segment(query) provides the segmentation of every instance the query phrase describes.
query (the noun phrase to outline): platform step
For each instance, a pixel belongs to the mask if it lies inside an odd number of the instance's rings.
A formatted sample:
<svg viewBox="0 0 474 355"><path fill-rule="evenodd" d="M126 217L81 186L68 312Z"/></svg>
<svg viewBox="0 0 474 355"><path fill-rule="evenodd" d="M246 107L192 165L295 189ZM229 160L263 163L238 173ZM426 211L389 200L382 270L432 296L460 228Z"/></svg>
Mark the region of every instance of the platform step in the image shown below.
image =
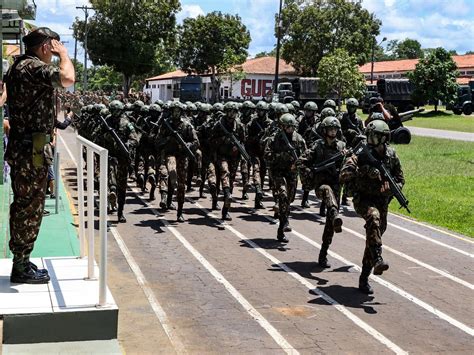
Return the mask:
<svg viewBox="0 0 474 355"><path fill-rule="evenodd" d="M74 257L48 257L31 260L40 267L48 269L51 279L50 283L43 285L10 284L11 259L0 259L0 313L3 317L3 344L18 344L73 341L100 340L117 339L118 308L110 292L107 289L107 306L98 308L99 286L99 280L86 280L87 272L87 260ZM95 266L97 276L99 274L97 266Z"/></svg>

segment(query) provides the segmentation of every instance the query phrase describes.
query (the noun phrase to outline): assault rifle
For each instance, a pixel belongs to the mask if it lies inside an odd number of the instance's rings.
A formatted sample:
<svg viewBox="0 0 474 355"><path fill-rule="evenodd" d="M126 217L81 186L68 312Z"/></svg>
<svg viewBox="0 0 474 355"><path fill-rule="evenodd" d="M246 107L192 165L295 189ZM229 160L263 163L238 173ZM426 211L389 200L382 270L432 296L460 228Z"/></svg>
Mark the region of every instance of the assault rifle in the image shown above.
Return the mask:
<svg viewBox="0 0 474 355"><path fill-rule="evenodd" d="M371 153L368 147L364 147L364 148L358 158L363 162L374 167L378 169L382 175L383 180L388 181L390 189L394 196L400 204L400 208L405 208L410 214L411 212L408 207L409 202L404 195L394 180L392 176L388 170L383 163L376 159Z"/></svg>
<svg viewBox="0 0 474 355"><path fill-rule="evenodd" d="M237 148L244 159L249 163L251 162L251 159L244 147L235 136L234 134L226 129L221 120L219 120L218 123L226 136L230 138L232 142Z"/></svg>
<svg viewBox="0 0 474 355"><path fill-rule="evenodd" d="M130 155L129 151L114 129L110 127L102 115L98 114L97 116L99 120L103 125L107 132L111 134L112 137L117 144L120 151L129 159L130 159Z"/></svg>
<svg viewBox="0 0 474 355"><path fill-rule="evenodd" d="M407 111L402 113L399 113L399 117L402 123L412 119L413 115L417 113L423 112L426 110L423 108L419 108L419 109Z"/></svg>
<svg viewBox="0 0 474 355"><path fill-rule="evenodd" d="M360 153L363 149L365 144L365 141L361 139L357 145L353 148L347 150L346 154L340 151L330 158L329 158L318 164L312 168L313 172L314 173L318 173L329 169L336 165L336 163L341 163L345 155L350 156L348 155L356 154L356 155ZM362 136L357 136L360 137L364 137Z"/></svg>
<svg viewBox="0 0 474 355"><path fill-rule="evenodd" d="M290 150L293 158L294 158L295 162L298 160L298 156L296 152L296 150L293 145L292 145L288 139L284 130L280 129L281 131L282 137L283 135L283 141L284 139L285 143Z"/></svg>
<svg viewBox="0 0 474 355"><path fill-rule="evenodd" d="M182 147L184 147L186 155L194 162L198 162L194 154L189 147L180 134L175 130L172 127L168 120L163 118L161 121L162 121L167 128L172 134L173 136L178 142ZM158 126L159 125L153 122L149 122L156 126Z"/></svg>

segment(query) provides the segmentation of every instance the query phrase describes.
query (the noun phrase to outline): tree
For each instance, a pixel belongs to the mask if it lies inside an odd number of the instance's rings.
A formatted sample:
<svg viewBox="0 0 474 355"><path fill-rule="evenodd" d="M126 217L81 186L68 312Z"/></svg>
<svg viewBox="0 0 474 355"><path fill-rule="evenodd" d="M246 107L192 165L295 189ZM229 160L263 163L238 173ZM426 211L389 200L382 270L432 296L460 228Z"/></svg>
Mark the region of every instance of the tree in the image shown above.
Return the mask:
<svg viewBox="0 0 474 355"><path fill-rule="evenodd" d="M200 74L211 73L212 101L219 99L220 76L226 74L232 67L243 63L246 59L248 54L247 50L250 42L250 34L238 15L223 14L220 12L213 12L203 16L201 15L196 18L186 18L179 30L178 64L181 69L190 74L194 72Z"/></svg>
<svg viewBox="0 0 474 355"><path fill-rule="evenodd" d="M269 52L265 52L265 51L257 53L255 56L255 58L268 57L266 56L276 57L276 47Z"/></svg>
<svg viewBox="0 0 474 355"><path fill-rule="evenodd" d="M323 57L319 64L318 73L320 79L319 84L319 88L323 96L331 93L332 92L336 93L339 100L351 97L362 98L365 88L365 80L363 75L359 70L356 57L351 55L344 49L336 49L335 51Z"/></svg>
<svg viewBox="0 0 474 355"><path fill-rule="evenodd" d="M128 94L132 76L146 73L156 66L157 50L164 55L170 51L169 47L173 45L175 39L176 15L180 8L179 0L156 0L152 1L138 0L120 1L98 0L89 0L96 12L89 20L87 26L87 48L89 56L94 65L107 65L123 75L123 84L125 95ZM86 30L84 21L76 19L73 25L75 38L84 43Z"/></svg>
<svg viewBox="0 0 474 355"><path fill-rule="evenodd" d="M464 54L466 55L470 55L474 54L474 51L470 50L471 51L468 51Z"/></svg>
<svg viewBox="0 0 474 355"><path fill-rule="evenodd" d="M370 61L374 36L378 35L381 23L375 16L363 8L360 1L338 0L287 0L286 5L282 12L282 58L291 63L300 74L305 75L315 76L320 61L324 56L338 48L342 48L356 57L358 65Z"/></svg>
<svg viewBox="0 0 474 355"><path fill-rule="evenodd" d="M116 72L112 67L106 65L100 66L92 67L89 76L89 86L90 90L97 90L112 91L116 90L121 87L122 83L122 79L120 73Z"/></svg>
<svg viewBox="0 0 474 355"><path fill-rule="evenodd" d="M446 103L455 101L458 87L456 80L458 73L457 67L449 52L442 48L436 48L425 58L420 60L416 66L414 71L408 73L408 77L415 87L414 94L415 100L419 100L426 101L431 100L435 101L435 112L437 111L438 101L440 100Z"/></svg>
<svg viewBox="0 0 474 355"><path fill-rule="evenodd" d="M424 54L422 50L421 45L417 40L413 39L406 38L404 41L399 42L395 50L395 54L398 59L412 59L423 58Z"/></svg>

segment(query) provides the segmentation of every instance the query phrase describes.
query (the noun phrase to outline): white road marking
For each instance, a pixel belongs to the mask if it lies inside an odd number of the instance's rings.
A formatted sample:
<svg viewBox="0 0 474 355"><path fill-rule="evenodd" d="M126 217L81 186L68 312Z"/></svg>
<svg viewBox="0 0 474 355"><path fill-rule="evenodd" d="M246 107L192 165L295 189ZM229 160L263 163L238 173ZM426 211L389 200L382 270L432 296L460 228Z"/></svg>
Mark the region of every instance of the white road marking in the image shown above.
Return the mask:
<svg viewBox="0 0 474 355"><path fill-rule="evenodd" d="M419 260L401 252L390 247L384 244L383 249L389 251L403 258L421 266L431 271L451 280L468 288L474 291L474 285L468 282L450 274L448 272L441 270ZM353 230L343 226L342 229L351 234L363 240L367 240L365 236Z"/></svg>
<svg viewBox="0 0 474 355"><path fill-rule="evenodd" d="M160 304L151 288L148 285L148 283L140 268L131 254L128 248L119 233L115 227L111 227L110 230L121 251L135 276L136 279L140 287L144 293L155 314L162 326L177 354L187 353L183 344L177 335L176 335L172 325L171 325L167 315L163 308Z"/></svg>
<svg viewBox="0 0 474 355"><path fill-rule="evenodd" d="M140 196L138 191L132 188L132 190L135 194L153 213L161 222L203 266L218 282L222 284L225 288L241 305L245 310L276 342L287 354L299 354L299 352L268 322L244 297L230 282L199 253L176 228L170 225L166 219L158 213L156 209L152 206Z"/></svg>
<svg viewBox="0 0 474 355"><path fill-rule="evenodd" d="M224 227L232 233L248 244L258 252L273 263L286 272L310 290L314 292L322 298L329 304L333 306L362 329L388 348L397 354L409 354L361 319L351 312L344 306L340 304L331 297L319 289L317 287L297 273L285 264L264 250L254 242L228 224L223 223ZM191 202L208 216L220 222L219 218L206 210L204 207L195 201Z"/></svg>
<svg viewBox="0 0 474 355"><path fill-rule="evenodd" d="M406 217L402 215L400 215L396 213L389 212L389 214L398 218L402 219L411 223L417 224L419 225L433 230L444 234L472 244L474 244L474 240L468 239L466 237L462 237L449 232L435 227Z"/></svg>
<svg viewBox="0 0 474 355"><path fill-rule="evenodd" d="M474 254L469 253L465 251L454 247L444 243L438 241L432 238L425 236L421 234L402 227L390 222L386 223L395 228L403 231L410 234L422 239L426 240L430 242L441 246L454 251L463 255L467 256L471 258L474 258Z"/></svg>

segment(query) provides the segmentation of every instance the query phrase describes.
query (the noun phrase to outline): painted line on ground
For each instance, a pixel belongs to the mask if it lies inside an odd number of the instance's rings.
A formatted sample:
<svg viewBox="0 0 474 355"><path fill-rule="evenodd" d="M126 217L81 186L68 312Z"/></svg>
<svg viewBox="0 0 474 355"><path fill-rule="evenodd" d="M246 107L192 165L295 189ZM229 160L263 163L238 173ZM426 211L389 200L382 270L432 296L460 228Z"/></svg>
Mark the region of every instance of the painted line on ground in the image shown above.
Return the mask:
<svg viewBox="0 0 474 355"><path fill-rule="evenodd" d="M397 354L409 354L364 321L351 312L344 306L340 304L335 300L310 282L297 273L285 264L264 250L259 246L233 227L221 221L218 217L211 213L196 201L192 201L188 199L188 201L194 205L209 217L215 220L258 252L298 281L307 288L320 296L329 304L333 306L342 313L354 323L381 343Z"/></svg>
<svg viewBox="0 0 474 355"><path fill-rule="evenodd" d="M277 329L272 326L269 321L264 318L230 282L196 249L188 242L186 238L161 215L156 208L142 198L139 191L135 188L131 188L138 199L142 201L145 205L158 219L181 243L202 266L222 285L245 310L274 340L287 354L295 355L299 353L280 333Z"/></svg>
<svg viewBox="0 0 474 355"><path fill-rule="evenodd" d="M148 282L142 272L119 233L115 227L111 227L110 230L116 242L130 267L140 287L144 293L153 311L158 319L177 354L186 353L186 349L174 330L165 311L155 296L153 290L149 287Z"/></svg>
<svg viewBox="0 0 474 355"><path fill-rule="evenodd" d="M393 227L420 238L426 240L443 247L454 251L474 259L474 254L471 254L465 251L449 245L432 238L405 228L391 222L387 222L387 224ZM310 194L311 200L314 201L318 201L314 195ZM355 212L352 206L344 206L349 210ZM300 210L306 211L299 206L293 205L291 207L295 207ZM469 241L460 237L456 238L465 241ZM300 189L296 190L300 193L303 191Z"/></svg>

